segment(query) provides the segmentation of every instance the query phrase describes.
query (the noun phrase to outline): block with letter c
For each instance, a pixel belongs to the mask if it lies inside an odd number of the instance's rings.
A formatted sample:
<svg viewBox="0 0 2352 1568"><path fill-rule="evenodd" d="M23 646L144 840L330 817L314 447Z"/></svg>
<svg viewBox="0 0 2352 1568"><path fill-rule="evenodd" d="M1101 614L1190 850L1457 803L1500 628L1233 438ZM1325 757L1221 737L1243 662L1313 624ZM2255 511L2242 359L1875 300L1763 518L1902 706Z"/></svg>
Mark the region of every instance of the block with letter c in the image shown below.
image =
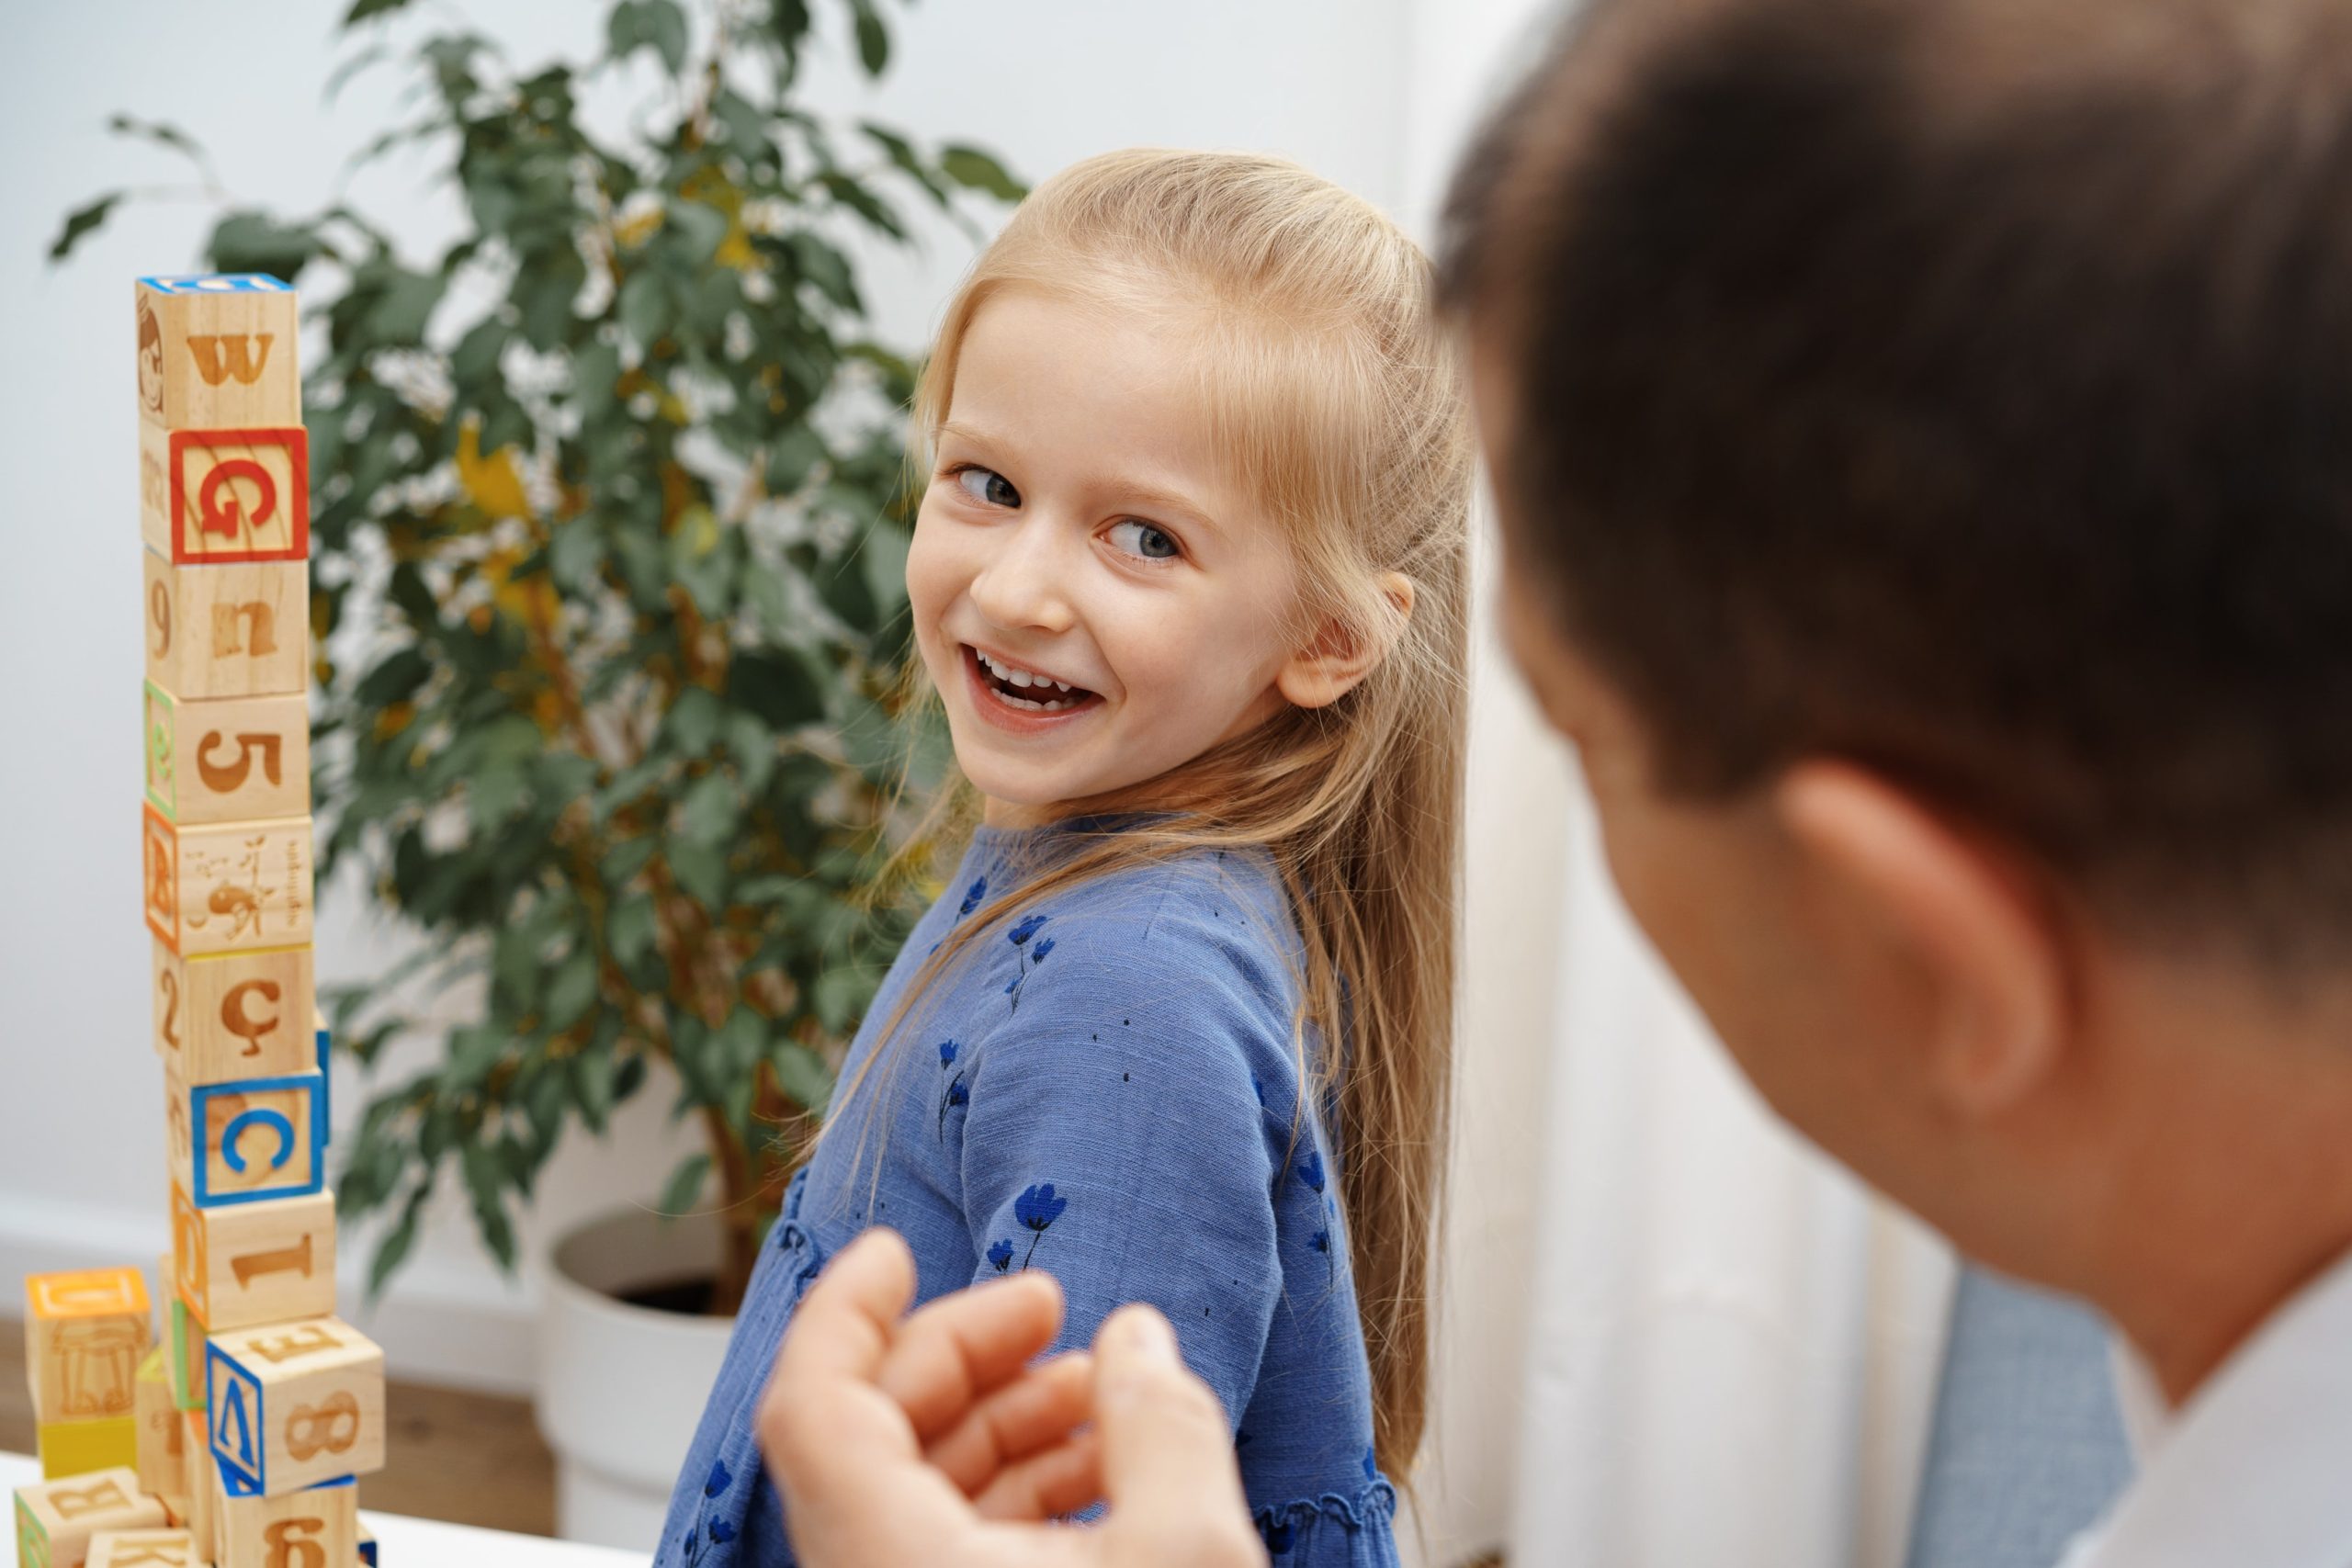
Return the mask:
<svg viewBox="0 0 2352 1568"><path fill-rule="evenodd" d="M322 1079L316 1071L188 1087L167 1071L167 1132L173 1179L198 1209L311 1195L324 1190L326 1133Z"/></svg>

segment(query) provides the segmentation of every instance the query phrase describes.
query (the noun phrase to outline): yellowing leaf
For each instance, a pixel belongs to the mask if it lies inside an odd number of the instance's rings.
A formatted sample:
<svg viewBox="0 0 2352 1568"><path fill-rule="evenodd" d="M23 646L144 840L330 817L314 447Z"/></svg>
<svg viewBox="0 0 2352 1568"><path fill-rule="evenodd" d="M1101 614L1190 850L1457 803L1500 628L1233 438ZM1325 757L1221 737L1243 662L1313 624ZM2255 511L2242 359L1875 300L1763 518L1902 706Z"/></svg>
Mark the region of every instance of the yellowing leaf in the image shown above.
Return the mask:
<svg viewBox="0 0 2352 1568"><path fill-rule="evenodd" d="M480 449L480 421L469 415L461 430L456 459L459 484L469 500L487 515L495 519L517 518L530 516L532 509L510 445L484 457Z"/></svg>

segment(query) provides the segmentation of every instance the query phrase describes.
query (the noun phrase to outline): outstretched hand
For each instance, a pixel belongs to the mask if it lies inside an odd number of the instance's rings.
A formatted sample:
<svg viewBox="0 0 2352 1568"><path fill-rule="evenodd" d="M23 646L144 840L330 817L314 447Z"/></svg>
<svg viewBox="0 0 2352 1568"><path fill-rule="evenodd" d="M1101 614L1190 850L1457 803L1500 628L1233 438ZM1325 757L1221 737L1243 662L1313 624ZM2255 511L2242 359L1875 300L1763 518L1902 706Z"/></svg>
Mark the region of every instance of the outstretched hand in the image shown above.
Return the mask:
<svg viewBox="0 0 2352 1568"><path fill-rule="evenodd" d="M813 1568L891 1568L899 1564L1066 1564L1072 1568L1238 1568L1265 1562L1248 1518L1223 1414L1214 1394L1183 1367L1168 1323L1148 1307L1125 1307L1105 1321L1092 1348L1029 1365L1059 1331L1063 1307L1058 1286L1040 1272L972 1287L905 1315L915 1288L912 1258L894 1233L876 1229L844 1249L806 1295L786 1335L759 1416L761 1439L799 1558ZM1050 1521L1102 1498L1111 1506L1101 1526L1078 1529Z"/></svg>

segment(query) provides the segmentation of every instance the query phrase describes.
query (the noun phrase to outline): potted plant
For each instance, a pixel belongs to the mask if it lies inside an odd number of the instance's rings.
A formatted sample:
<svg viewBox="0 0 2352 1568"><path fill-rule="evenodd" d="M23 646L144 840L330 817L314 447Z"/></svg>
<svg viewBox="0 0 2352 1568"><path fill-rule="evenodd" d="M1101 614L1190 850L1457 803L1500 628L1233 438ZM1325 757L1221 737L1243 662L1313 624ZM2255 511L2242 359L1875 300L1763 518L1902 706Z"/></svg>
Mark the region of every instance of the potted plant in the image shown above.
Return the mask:
<svg viewBox="0 0 2352 1568"><path fill-rule="evenodd" d="M400 987L473 985L479 999L429 1069L375 1092L351 1137L339 1188L344 1214L383 1213L369 1290L401 1267L435 1185L453 1174L493 1256L514 1267L514 1209L574 1122L597 1132L660 1062L707 1136L657 1197L671 1214L718 1193L701 1225L595 1227L558 1246L548 1345L604 1359L594 1377L549 1366L541 1384L573 1405L542 1418L565 1458L566 1529L644 1543L684 1438L617 1382L616 1368L649 1369L697 1405L781 1193L831 1088L836 1062L924 892L899 872L901 773L921 788L946 755L896 696L910 658L901 578L910 521L899 424L912 367L870 337L846 233L908 238L894 198L1012 200L1021 189L978 149L926 150L880 125L830 126L796 106L798 64L813 33L807 0L723 0L695 21L673 0L616 0L598 59L520 66L479 33L414 24L404 0L356 0L344 21L358 66L400 58L419 75L421 111L362 154L419 144L444 160L464 203L465 232L435 261L411 262L368 214L343 204L304 217L232 207L211 231L209 265L301 281L325 342L305 381L311 455L322 871L353 859L422 941L413 964L330 998L337 1042L367 1063L404 1030ZM628 138L602 140L578 115L580 84L609 71L649 86ZM875 0L842 0L864 69L883 71L890 39ZM69 215L52 254L62 259L123 199L114 192ZM681 1335L677 1314L596 1298L640 1285L702 1321ZM119 118L114 126L204 163L179 129ZM576 1403L597 1390L623 1402L621 1418ZM696 1371L655 1359L682 1337Z"/></svg>

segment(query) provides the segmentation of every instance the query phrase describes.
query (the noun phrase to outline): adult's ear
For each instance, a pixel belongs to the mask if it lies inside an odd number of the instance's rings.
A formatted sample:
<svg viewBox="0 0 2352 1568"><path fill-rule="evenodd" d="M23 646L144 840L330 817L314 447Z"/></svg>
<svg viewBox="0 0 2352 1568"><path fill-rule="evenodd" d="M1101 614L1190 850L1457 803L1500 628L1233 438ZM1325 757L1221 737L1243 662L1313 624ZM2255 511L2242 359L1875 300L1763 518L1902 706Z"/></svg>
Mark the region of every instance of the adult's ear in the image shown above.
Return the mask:
<svg viewBox="0 0 2352 1568"><path fill-rule="evenodd" d="M1312 644L1294 655L1276 674L1275 687L1288 702L1302 708L1328 706L1361 682L1387 653L1408 622L1417 598L1413 581L1400 572L1388 571L1379 581L1379 592L1394 611L1384 635L1357 635L1334 621L1326 621Z"/></svg>
<svg viewBox="0 0 2352 1568"><path fill-rule="evenodd" d="M1975 1119L1998 1114L2044 1082L2061 1059L2067 1023L2067 968L2062 939L2025 877L1994 848L1960 831L1920 800L1874 773L1850 764L1815 761L1792 767L1776 787L1775 806L1788 833L1822 876L1829 897L1853 901L1849 913L1891 945L1918 989L1919 1019L1930 1090L1952 1112Z"/></svg>

